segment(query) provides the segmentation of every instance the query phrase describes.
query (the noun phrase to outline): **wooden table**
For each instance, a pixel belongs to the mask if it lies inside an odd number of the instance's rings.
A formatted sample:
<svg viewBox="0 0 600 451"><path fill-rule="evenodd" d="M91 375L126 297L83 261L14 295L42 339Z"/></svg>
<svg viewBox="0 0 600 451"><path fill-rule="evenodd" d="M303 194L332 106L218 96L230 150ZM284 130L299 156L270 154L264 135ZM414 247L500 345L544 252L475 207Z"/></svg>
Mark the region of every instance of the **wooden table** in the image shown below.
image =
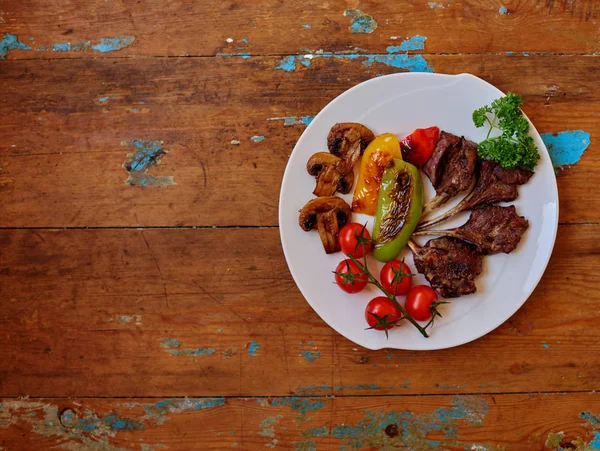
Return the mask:
<svg viewBox="0 0 600 451"><path fill-rule="evenodd" d="M466 0L383 2L304 1L231 1L3 0L0 11L0 167L0 450L77 449L96 450L253 449L342 450L378 448L472 450L600 449L600 280L600 191L598 187L600 124L600 1L514 1ZM538 288L518 313L495 331L469 345L433 352L367 351L338 335L313 312L294 284L281 251L277 217L280 180L292 148L310 120L333 98L363 80L406 70L431 70L437 73L472 73L501 88L523 94L524 110L551 145L558 167L560 222L554 255Z"/></svg>

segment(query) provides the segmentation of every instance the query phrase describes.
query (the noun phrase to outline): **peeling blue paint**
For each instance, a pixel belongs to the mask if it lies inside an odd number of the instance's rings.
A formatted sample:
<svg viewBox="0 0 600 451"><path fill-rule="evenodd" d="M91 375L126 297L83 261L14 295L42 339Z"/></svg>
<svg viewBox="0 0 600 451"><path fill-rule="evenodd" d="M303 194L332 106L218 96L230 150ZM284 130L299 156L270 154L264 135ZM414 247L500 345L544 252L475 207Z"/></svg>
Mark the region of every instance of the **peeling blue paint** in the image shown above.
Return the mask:
<svg viewBox="0 0 600 451"><path fill-rule="evenodd" d="M349 30L353 33L372 33L378 26L377 22L369 15L360 10L354 9L348 9L344 12L344 16L348 16L352 17L351 24Z"/></svg>
<svg viewBox="0 0 600 451"><path fill-rule="evenodd" d="M98 102L103 104L110 100L116 99L119 96L116 94L111 94L113 95L108 95L98 98Z"/></svg>
<svg viewBox="0 0 600 451"><path fill-rule="evenodd" d="M163 147L163 141L158 141L135 140L124 142L120 144L136 148L136 153L128 154L129 161L124 162L123 167L128 171L129 175L125 183L131 186L156 187L163 187L175 184L172 176L154 176L148 172L150 167L159 164L162 157L168 153Z"/></svg>
<svg viewBox="0 0 600 451"><path fill-rule="evenodd" d="M287 72L291 72L295 70L296 68L296 57L292 55L293 56L288 56L283 59L276 67L276 69L281 70L283 70Z"/></svg>
<svg viewBox="0 0 600 451"><path fill-rule="evenodd" d="M584 420L588 423L593 427L600 427L600 414L596 415L595 416L592 412L586 411L580 413L579 417Z"/></svg>
<svg viewBox="0 0 600 451"><path fill-rule="evenodd" d="M284 120L284 126L303 125L308 125L314 120L314 116L300 116L302 117L294 116L288 116L284 117L276 117L268 118L269 121L276 120Z"/></svg>
<svg viewBox="0 0 600 451"><path fill-rule="evenodd" d="M540 135L547 148L554 167L559 168L577 163L590 144L590 134L581 130L565 131L557 133L547 133Z"/></svg>
<svg viewBox="0 0 600 451"><path fill-rule="evenodd" d="M312 346L316 343L314 341L309 341L307 344Z"/></svg>
<svg viewBox="0 0 600 451"><path fill-rule="evenodd" d="M514 52L512 51L507 51L506 54L509 55L513 55Z"/></svg>
<svg viewBox="0 0 600 451"><path fill-rule="evenodd" d="M545 343L541 345L546 349L549 349L549 344Z"/></svg>
<svg viewBox="0 0 600 451"><path fill-rule="evenodd" d="M309 29L311 28L311 25L309 24L302 24L302 28Z"/></svg>
<svg viewBox="0 0 600 451"><path fill-rule="evenodd" d="M243 59L249 59L251 56L251 54L246 52L241 52L243 53L217 53L217 55L215 56L222 57L240 57Z"/></svg>
<svg viewBox="0 0 600 451"><path fill-rule="evenodd" d="M303 437L307 438L316 437L327 437L329 434L329 430L328 428L324 426L324 427L309 429L302 432Z"/></svg>
<svg viewBox="0 0 600 451"><path fill-rule="evenodd" d="M3 37L2 41L0 41L0 60L3 60L9 51L16 50L31 50L31 47L24 43L18 40L17 36L10 33L5 33Z"/></svg>
<svg viewBox="0 0 600 451"><path fill-rule="evenodd" d="M288 56L281 60L276 67L276 69L292 72L297 68L296 62L299 62L306 67L310 67L312 60L318 58L332 58L351 61L356 60L362 60L363 65L370 67L375 63L379 63L399 69L404 69L413 72L433 72L433 70L428 64L426 60L419 54L412 56L407 53L401 54L395 53L399 51L397 46L390 46L387 50L391 53L385 54L371 54L322 52L306 55Z"/></svg>
<svg viewBox="0 0 600 451"><path fill-rule="evenodd" d="M592 449L600 449L600 432L596 432L595 430L594 434L595 438L590 442L590 447L591 445Z"/></svg>
<svg viewBox="0 0 600 451"><path fill-rule="evenodd" d="M529 55L529 53L527 52L522 52L522 55L528 57Z"/></svg>
<svg viewBox="0 0 600 451"><path fill-rule="evenodd" d="M309 411L315 411L325 407L325 402L323 398L306 397L302 398L298 397L284 397L282 398L274 398L271 404L274 406L286 406L299 413L297 420L301 421L306 419L306 413Z"/></svg>
<svg viewBox="0 0 600 451"><path fill-rule="evenodd" d="M282 415L278 415L275 417L270 417L265 419L258 427L262 429L257 433L261 436L267 437L271 437L271 438L275 437L275 432L274 427L283 417Z"/></svg>
<svg viewBox="0 0 600 451"><path fill-rule="evenodd" d="M134 42L135 38L134 36L121 36L123 37L109 38L104 38L100 39L98 44L91 47L98 52L104 53L108 52L117 51L129 46Z"/></svg>
<svg viewBox="0 0 600 451"><path fill-rule="evenodd" d="M161 347L167 349L175 349L180 347L181 345L181 341L177 339L167 338L162 338L158 340L161 342Z"/></svg>
<svg viewBox="0 0 600 451"><path fill-rule="evenodd" d="M386 49L390 53L395 53L399 51L408 51L421 50L425 48L425 42L427 38L424 36L416 35L402 42L400 46L391 46Z"/></svg>
<svg viewBox="0 0 600 451"><path fill-rule="evenodd" d="M441 447L461 447L467 450L472 449L488 449L487 445L458 441L459 425L463 423L476 426L481 425L482 421L489 411L489 406L484 399L471 396L454 396L450 403L450 407L436 409L430 414L414 414L410 412L383 411L375 412L365 409L365 417L356 424L338 424L329 431L331 436L344 441L349 448L356 449L364 447L373 448L392 448L399 445L412 449L437 449ZM390 425L396 425L402 433L392 437L386 434L386 428ZM443 434L443 439L437 440L431 440L427 438L430 433Z"/></svg>
<svg viewBox="0 0 600 451"><path fill-rule="evenodd" d="M261 135L260 136L256 135L250 138L253 142L257 143L262 141L265 140L265 137Z"/></svg>
<svg viewBox="0 0 600 451"><path fill-rule="evenodd" d="M99 39L98 43L94 45L89 41L83 41L75 43L66 42L49 45L43 45L34 50L37 52L54 51L52 52L85 52L91 49L103 53L121 50L132 44L135 40L135 36L124 36L113 38L103 38ZM26 50L31 50L31 47L19 41L16 36L6 32L3 39L0 43L0 60L4 57L8 51L17 49Z"/></svg>
<svg viewBox="0 0 600 451"><path fill-rule="evenodd" d="M316 444L313 440L309 440L307 441L300 441L294 442L295 451L316 451Z"/></svg>
<svg viewBox="0 0 600 451"><path fill-rule="evenodd" d="M257 342L253 341L249 343L247 353L251 356L256 356L260 347L260 346Z"/></svg>
<svg viewBox="0 0 600 451"><path fill-rule="evenodd" d="M246 38L242 38L241 40L243 43L248 44L249 40Z"/></svg>
<svg viewBox="0 0 600 451"><path fill-rule="evenodd" d="M202 356L214 354L217 351L213 348L185 348L181 349L168 349L164 351L175 356Z"/></svg>
<svg viewBox="0 0 600 451"><path fill-rule="evenodd" d="M499 13L500 15L504 15L508 14L508 11L506 7L505 6L501 6L499 9Z"/></svg>
<svg viewBox="0 0 600 451"><path fill-rule="evenodd" d="M430 9L444 9L444 5L440 3L432 2L428 2Z"/></svg>
<svg viewBox="0 0 600 451"><path fill-rule="evenodd" d="M301 351L302 356L309 362L311 362L315 360L319 357L320 357L320 352L308 351Z"/></svg>

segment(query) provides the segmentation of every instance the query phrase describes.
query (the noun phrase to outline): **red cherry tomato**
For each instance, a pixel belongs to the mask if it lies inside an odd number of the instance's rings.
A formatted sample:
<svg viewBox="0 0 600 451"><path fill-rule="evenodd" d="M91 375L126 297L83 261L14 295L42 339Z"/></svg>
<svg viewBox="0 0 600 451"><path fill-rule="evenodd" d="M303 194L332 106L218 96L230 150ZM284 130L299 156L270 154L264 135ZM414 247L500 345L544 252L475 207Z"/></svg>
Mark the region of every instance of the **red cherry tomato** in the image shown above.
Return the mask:
<svg viewBox="0 0 600 451"><path fill-rule="evenodd" d="M419 285L410 289L407 295L405 305L406 312L412 316L416 321L429 321L432 317L431 305L438 300L438 294L431 287L424 285Z"/></svg>
<svg viewBox="0 0 600 451"><path fill-rule="evenodd" d="M340 230L338 239L341 250L346 255L351 255L357 258L361 258L370 252L372 246L371 237L369 232L364 225L357 223L348 223Z"/></svg>
<svg viewBox="0 0 600 451"><path fill-rule="evenodd" d="M337 266L335 272L335 280L338 286L344 291L348 293L358 293L364 289L368 282L368 276L362 272L362 271L351 259L347 259L340 262Z"/></svg>
<svg viewBox="0 0 600 451"><path fill-rule="evenodd" d="M405 295L409 290L412 284L412 276L409 266L398 260L391 260L384 265L380 273L380 278L382 286L391 294L398 295Z"/></svg>
<svg viewBox="0 0 600 451"><path fill-rule="evenodd" d="M412 133L400 141L403 159L408 162L420 168L429 160L436 146L439 136L439 128L435 126L422 129L417 129Z"/></svg>
<svg viewBox="0 0 600 451"><path fill-rule="evenodd" d="M384 318L387 316L386 321L387 323L396 321L400 319L402 315L401 312L395 304L389 299L383 296L379 296L372 299L367 305L365 311L365 318L369 326L377 330L385 330L386 328L378 322L380 322L377 317ZM393 328L395 324L387 324L387 331L388 330Z"/></svg>

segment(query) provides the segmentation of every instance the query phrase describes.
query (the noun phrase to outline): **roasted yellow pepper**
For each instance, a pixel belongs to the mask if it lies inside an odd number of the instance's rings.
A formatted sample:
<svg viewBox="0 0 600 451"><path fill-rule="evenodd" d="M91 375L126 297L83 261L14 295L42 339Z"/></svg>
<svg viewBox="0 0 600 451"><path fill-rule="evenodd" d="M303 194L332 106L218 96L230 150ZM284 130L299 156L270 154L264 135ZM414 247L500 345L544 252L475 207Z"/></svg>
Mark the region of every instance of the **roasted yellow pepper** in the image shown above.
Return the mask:
<svg viewBox="0 0 600 451"><path fill-rule="evenodd" d="M365 150L361 160L359 176L353 198L352 206L352 210L357 213L363 213L369 215L374 216L376 212L379 190L382 178L386 165L393 159L402 159L399 141L394 134L387 133L378 136L371 142Z"/></svg>

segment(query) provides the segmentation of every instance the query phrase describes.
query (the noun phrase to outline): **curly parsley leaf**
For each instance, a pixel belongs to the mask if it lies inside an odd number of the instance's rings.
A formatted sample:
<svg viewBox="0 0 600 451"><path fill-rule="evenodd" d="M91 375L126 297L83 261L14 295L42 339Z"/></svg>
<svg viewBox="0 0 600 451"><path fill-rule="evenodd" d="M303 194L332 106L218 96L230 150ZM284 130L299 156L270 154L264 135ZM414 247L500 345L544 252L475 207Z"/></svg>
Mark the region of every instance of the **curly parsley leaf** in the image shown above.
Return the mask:
<svg viewBox="0 0 600 451"><path fill-rule="evenodd" d="M520 168L532 171L540 158L538 150L533 140L529 135L529 121L524 117L520 108L522 104L522 96L509 92L506 96L495 100L490 104L473 111L472 118L476 127L482 127L487 123L490 127L486 139L479 144L478 151L480 157L498 162L503 168L510 169ZM489 138L493 129L501 130L501 136Z"/></svg>

